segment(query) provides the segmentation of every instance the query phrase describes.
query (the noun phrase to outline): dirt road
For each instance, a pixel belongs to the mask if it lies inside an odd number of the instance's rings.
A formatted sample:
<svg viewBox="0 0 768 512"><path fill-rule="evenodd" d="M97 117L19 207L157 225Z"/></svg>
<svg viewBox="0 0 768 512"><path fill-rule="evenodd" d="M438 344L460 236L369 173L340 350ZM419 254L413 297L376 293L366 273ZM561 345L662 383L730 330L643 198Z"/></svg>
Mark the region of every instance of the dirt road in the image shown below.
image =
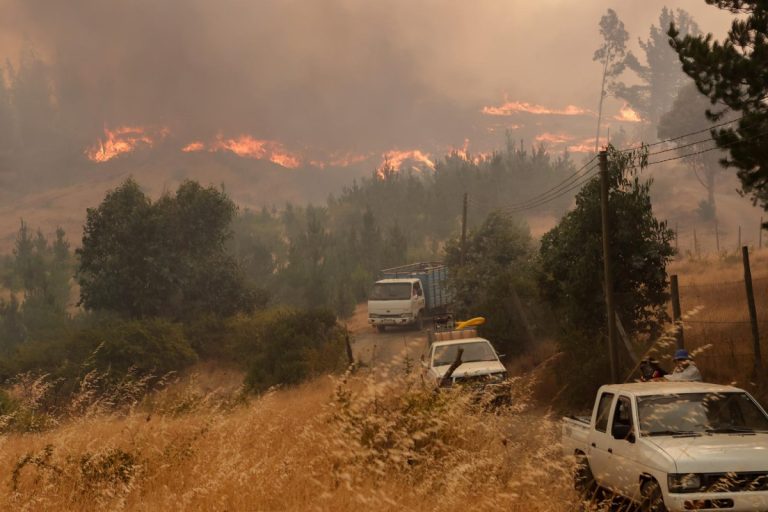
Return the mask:
<svg viewBox="0 0 768 512"><path fill-rule="evenodd" d="M426 347L426 332L418 331L411 327L388 327L386 333L380 333L367 323L367 304L359 304L356 309L354 314L347 324L350 331L353 335L352 349L355 360L372 367L379 366L406 364L407 359L412 364L417 364Z"/></svg>

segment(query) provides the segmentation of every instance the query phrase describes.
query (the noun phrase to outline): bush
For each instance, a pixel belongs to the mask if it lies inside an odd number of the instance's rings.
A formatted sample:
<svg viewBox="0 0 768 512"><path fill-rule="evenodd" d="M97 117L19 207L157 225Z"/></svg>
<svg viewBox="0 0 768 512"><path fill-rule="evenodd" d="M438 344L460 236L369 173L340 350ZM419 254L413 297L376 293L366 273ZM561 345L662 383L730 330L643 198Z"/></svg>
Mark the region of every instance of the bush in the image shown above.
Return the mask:
<svg viewBox="0 0 768 512"><path fill-rule="evenodd" d="M334 314L325 310L314 310L304 311L285 309L276 309L257 314L252 317L237 317L230 322L231 336L237 351L247 363L248 371L245 385L251 390L257 392L265 390L272 386L282 384L296 384L316 375L340 369L344 366L345 343L343 330L337 323Z"/></svg>

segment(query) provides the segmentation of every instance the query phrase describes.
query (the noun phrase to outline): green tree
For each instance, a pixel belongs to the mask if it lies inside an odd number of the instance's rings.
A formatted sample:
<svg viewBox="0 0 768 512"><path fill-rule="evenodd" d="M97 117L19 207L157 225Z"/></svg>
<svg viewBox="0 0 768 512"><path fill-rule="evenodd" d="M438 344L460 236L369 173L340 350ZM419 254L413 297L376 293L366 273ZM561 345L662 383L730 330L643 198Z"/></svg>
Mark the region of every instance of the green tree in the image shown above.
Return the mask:
<svg viewBox="0 0 768 512"><path fill-rule="evenodd" d="M700 202L699 209L701 217L705 220L712 220L716 218L715 188L717 175L723 169L719 161L721 155L711 151L704 151L712 147L712 139L706 135L699 133L693 135L680 137L680 134L699 132L705 126L711 123L707 120L706 113L709 103L707 99L699 93L693 83L681 89L670 110L661 117L658 127L658 138L675 138L673 143L679 148L677 152L692 171L707 192L707 199Z"/></svg>
<svg viewBox="0 0 768 512"><path fill-rule="evenodd" d="M566 373L573 376L571 391L585 393L606 380L608 367L604 339L606 319L604 299L600 184L597 176L587 183L577 195L575 208L563 217L557 226L543 236L540 251L541 272L539 286L543 296L551 305L558 318L561 330L559 342L567 356L565 360ZM653 213L650 196L651 181L641 182L632 169L643 165L645 157L639 154L620 152L609 146L609 212L611 227L611 256L614 267L614 293L617 313L627 332L638 335L655 336L666 319L666 304L668 299L666 266L675 252L671 244L673 234L666 224L656 219Z"/></svg>
<svg viewBox="0 0 768 512"><path fill-rule="evenodd" d="M467 237L465 263L461 265L461 244L458 238L450 239L445 246L445 263L450 268L449 285L454 296L456 314L463 318L482 316L486 318L486 322L481 328L482 334L492 341L497 350L509 355L522 352L531 341L530 331L520 296L529 297L535 293L533 262L535 252L533 242L527 227L498 211L490 213L480 227L471 231Z"/></svg>
<svg viewBox="0 0 768 512"><path fill-rule="evenodd" d="M76 251L81 260L77 278L81 288L81 302L87 309L112 311L134 318L157 316L184 319L205 312L224 316L252 309L255 299L252 291L245 286L241 271L234 257L226 251L226 243L231 234L229 228L237 208L225 193L212 187L205 188L190 180L179 186L175 196L165 196L153 204L134 180L128 179L119 187L109 193L98 208L88 209L82 247Z"/></svg>
<svg viewBox="0 0 768 512"><path fill-rule="evenodd" d="M622 73L625 67L624 60L626 53L626 43L629 36L614 9L608 9L601 19L599 25L603 43L595 52L593 56L593 61L597 61L603 64L603 70L598 114L596 143L596 152L600 134L603 103L606 94L606 85L607 81L614 79Z"/></svg>
<svg viewBox="0 0 768 512"><path fill-rule="evenodd" d="M700 92L709 98L713 108L707 111L710 120L719 120L731 110L742 115L736 127L728 126L713 130L713 135L718 146L729 151L729 157L722 160L725 165L736 168L744 192L751 195L754 202L759 203L768 211L768 145L764 144L768 129L768 104L765 100L768 93L768 80L765 75L768 68L768 4L762 0L705 0L709 4L736 14L724 42L714 41L712 35L683 35L680 29L674 24L670 26L668 34L671 39L671 44L678 54L684 71L694 80Z"/></svg>
<svg viewBox="0 0 768 512"><path fill-rule="evenodd" d="M671 24L675 24L683 35L700 35L698 26L689 13L680 9L674 11L664 7L659 15L659 26L651 25L648 40L639 40L640 47L644 54L645 64L631 51L627 52L624 63L640 80L641 84L627 85L623 82L616 81L609 87L614 96L624 101L645 120L649 121L651 126L656 126L661 116L670 109L680 88L690 81L682 71L676 54L669 46L666 30Z"/></svg>

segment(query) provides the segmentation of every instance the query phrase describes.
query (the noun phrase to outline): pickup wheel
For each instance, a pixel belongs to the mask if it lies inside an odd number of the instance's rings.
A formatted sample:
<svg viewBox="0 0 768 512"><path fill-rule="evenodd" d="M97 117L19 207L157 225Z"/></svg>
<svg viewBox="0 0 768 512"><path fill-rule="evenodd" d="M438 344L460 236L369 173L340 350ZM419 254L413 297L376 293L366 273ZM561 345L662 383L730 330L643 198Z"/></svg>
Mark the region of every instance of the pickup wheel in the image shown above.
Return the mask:
<svg viewBox="0 0 768 512"><path fill-rule="evenodd" d="M643 512L667 512L667 509L664 503L661 489L657 481L653 480L649 480L643 484L641 488L642 499L640 509Z"/></svg>
<svg viewBox="0 0 768 512"><path fill-rule="evenodd" d="M423 312L419 312L416 319L415 323L415 327L417 331L422 331L424 327L424 321Z"/></svg>
<svg viewBox="0 0 768 512"><path fill-rule="evenodd" d="M597 485L593 475L586 456L580 453L577 457L576 467L574 473L574 488L586 498L591 498L591 495L595 492Z"/></svg>
<svg viewBox="0 0 768 512"><path fill-rule="evenodd" d="M379 333L384 333L386 329L386 326L384 325L378 325L376 326Z"/></svg>

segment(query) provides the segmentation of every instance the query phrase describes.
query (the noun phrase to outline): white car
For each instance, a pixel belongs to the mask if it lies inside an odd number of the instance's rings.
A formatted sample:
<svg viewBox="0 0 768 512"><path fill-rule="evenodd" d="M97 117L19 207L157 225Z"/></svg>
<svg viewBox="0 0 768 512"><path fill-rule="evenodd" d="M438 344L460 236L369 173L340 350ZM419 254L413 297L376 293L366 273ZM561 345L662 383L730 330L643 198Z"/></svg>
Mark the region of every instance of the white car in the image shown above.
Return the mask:
<svg viewBox="0 0 768 512"><path fill-rule="evenodd" d="M575 486L580 490L609 489L640 504L641 510L652 511L720 510L737 511L768 511L768 414L746 391L735 387L695 382L654 382L602 386L598 392L591 418L565 418L563 422L563 453L576 458Z"/></svg>
<svg viewBox="0 0 768 512"><path fill-rule="evenodd" d="M463 349L461 363L451 375L449 385L457 382L468 383L500 383L507 379L507 372L490 342L486 339L478 337L471 338L442 341L436 341L432 343L422 363L429 378L439 385L447 371L456 360L459 349Z"/></svg>

